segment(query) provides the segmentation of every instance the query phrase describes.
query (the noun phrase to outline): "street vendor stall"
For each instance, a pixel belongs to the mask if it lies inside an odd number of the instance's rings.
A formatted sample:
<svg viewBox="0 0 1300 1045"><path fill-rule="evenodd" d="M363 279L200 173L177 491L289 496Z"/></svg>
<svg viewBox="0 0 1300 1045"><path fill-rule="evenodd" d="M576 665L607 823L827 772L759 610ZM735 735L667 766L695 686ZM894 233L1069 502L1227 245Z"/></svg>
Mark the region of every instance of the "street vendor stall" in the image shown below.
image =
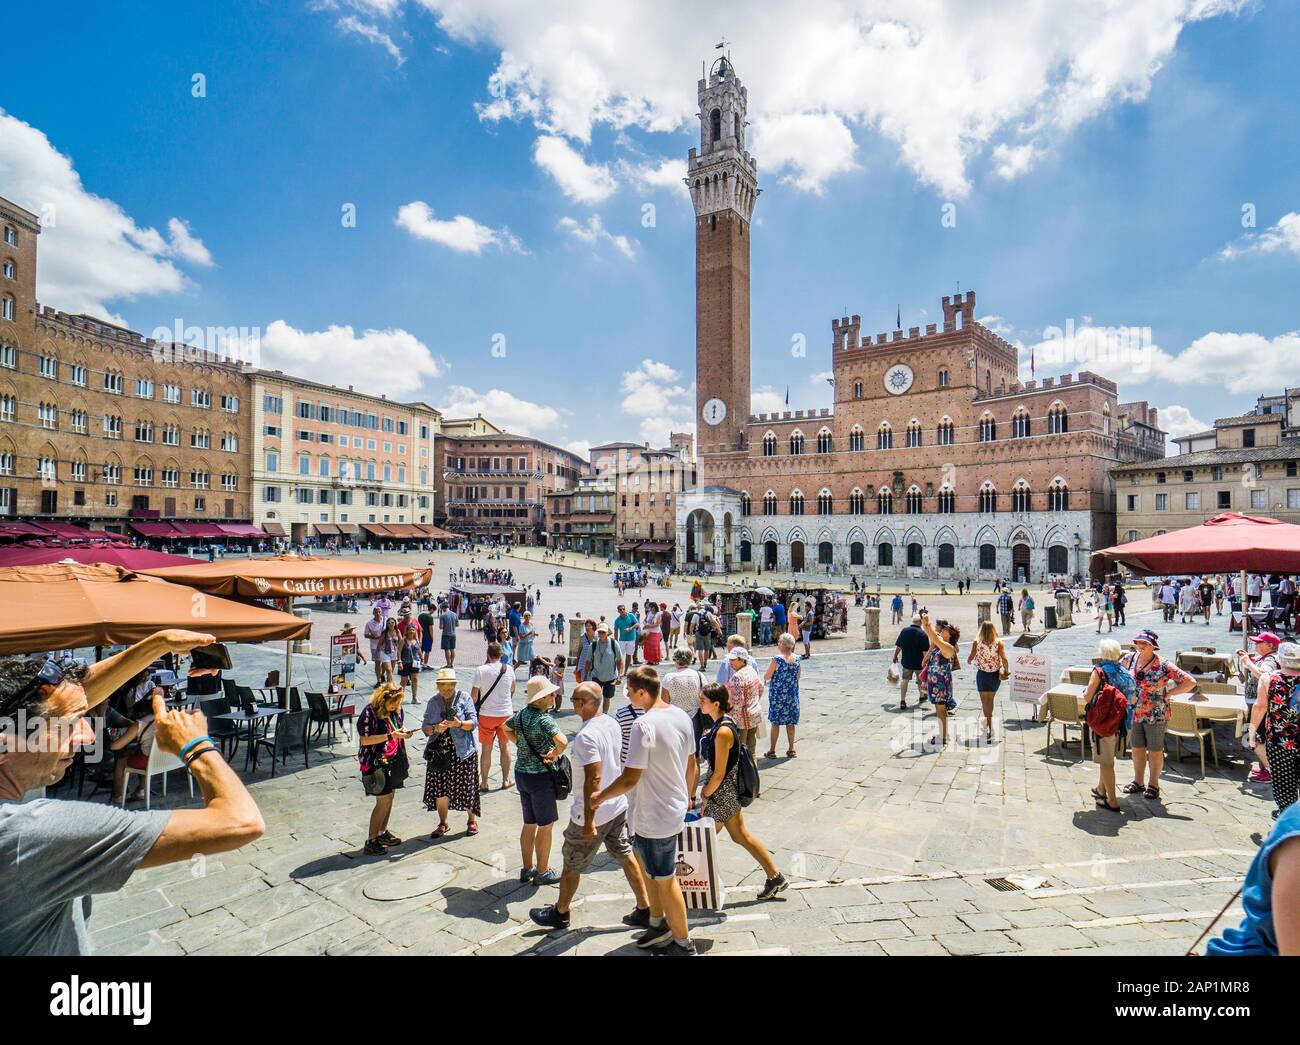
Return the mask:
<svg viewBox="0 0 1300 1045"><path fill-rule="evenodd" d="M141 572L215 595L282 600L288 610L295 598L319 598L327 596L413 591L430 583L432 572L431 567L403 567L348 559L307 556L278 556L264 559L201 562L193 566L166 567ZM292 650L290 646L286 651L286 665L283 686L289 687L292 675Z"/></svg>

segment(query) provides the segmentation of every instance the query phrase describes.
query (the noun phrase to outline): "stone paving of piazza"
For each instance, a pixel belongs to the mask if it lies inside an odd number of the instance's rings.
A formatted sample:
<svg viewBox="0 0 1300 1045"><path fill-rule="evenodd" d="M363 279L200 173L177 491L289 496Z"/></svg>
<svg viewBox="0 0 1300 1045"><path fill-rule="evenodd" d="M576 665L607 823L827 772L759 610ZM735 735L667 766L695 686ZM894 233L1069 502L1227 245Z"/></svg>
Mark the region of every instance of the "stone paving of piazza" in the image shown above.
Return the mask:
<svg viewBox="0 0 1300 1045"><path fill-rule="evenodd" d="M941 753L923 742L933 732L934 716L898 711L896 690L884 680L894 629L882 626L883 651L861 650L862 611L857 610L848 639L818 646L804 668L797 760L760 761L762 793L745 818L793 884L774 901L757 902L764 875L724 833L718 851L728 894L723 912L691 912L692 933L703 954L1183 953L1237 888L1272 810L1266 786L1245 784L1240 751L1224 727L1217 732L1221 766L1201 776L1194 750L1167 763L1161 804L1123 797L1124 817L1093 810L1094 764L1082 759L1078 744L1045 746L1047 730L1000 694L998 740L991 748L965 742L979 735L972 671L958 674L954 743ZM96 952L160 954L638 954L620 920L632 902L622 871L602 853L580 886L569 932L549 932L530 923L527 911L553 901L556 889L517 883L519 814L517 792L496 790L484 795L480 835L468 838L463 814L451 813L452 832L436 843L428 839L437 817L422 806L421 740L412 741L413 774L395 802L392 830L407 841L384 859L361 855L371 800L362 794L352 741L314 747L311 767L244 775L267 820L265 837L241 850L200 862L137 872L121 893L96 899L90 926ZM542 586L541 631L550 611L613 614L617 599L604 573L568 568L563 590L544 587L556 566L507 557L497 563ZM1127 634L1146 624L1159 630L1165 653L1202 643L1235 650L1222 617L1209 626L1163 623L1134 597ZM1085 622L1046 640L1054 670L1089 661L1095 650L1096 630ZM236 679L255 685L284 658L275 648L237 647ZM316 612L316 649L346 620L368 616ZM468 557L440 551L435 557L435 588ZM315 690L324 673L324 659L301 656L296 666ZM461 684L482 657L461 638ZM160 807L189 804L179 777ZM1017 877L1024 888L1000 892L987 879ZM687 586L645 590L685 601ZM566 711L560 725L571 735L578 717Z"/></svg>

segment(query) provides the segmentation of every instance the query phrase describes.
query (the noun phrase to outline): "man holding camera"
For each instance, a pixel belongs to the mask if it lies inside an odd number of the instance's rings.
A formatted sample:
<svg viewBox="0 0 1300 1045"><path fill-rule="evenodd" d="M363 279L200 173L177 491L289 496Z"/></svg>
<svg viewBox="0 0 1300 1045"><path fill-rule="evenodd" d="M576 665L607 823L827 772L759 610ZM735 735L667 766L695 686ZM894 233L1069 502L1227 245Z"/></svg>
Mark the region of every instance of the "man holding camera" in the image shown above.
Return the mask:
<svg viewBox="0 0 1300 1045"><path fill-rule="evenodd" d="M209 738L202 713L167 710L161 688L152 690L155 742L165 752L179 756L200 784L206 808L135 813L96 803L41 799L23 802L25 795L61 780L78 749L95 743L87 713L165 652L185 652L214 642L213 636L173 628L156 633L115 656L90 666L77 659L10 658L0 661L0 955L76 955L88 952L86 923L90 912L90 896L118 891L138 867L152 867L236 849L260 837L266 828L256 804Z"/></svg>

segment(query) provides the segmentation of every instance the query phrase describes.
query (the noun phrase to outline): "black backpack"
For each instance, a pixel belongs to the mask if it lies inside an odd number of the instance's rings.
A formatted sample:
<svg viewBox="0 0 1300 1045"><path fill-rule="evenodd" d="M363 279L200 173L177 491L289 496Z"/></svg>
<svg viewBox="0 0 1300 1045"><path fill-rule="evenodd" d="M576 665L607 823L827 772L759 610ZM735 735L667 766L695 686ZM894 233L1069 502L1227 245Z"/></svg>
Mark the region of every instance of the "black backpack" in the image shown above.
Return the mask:
<svg viewBox="0 0 1300 1045"><path fill-rule="evenodd" d="M735 743L731 755L735 760L737 771L737 792L739 805L743 808L749 806L759 794L760 786L759 773L754 757L742 740L741 732L735 722L728 717L722 721L731 728Z"/></svg>

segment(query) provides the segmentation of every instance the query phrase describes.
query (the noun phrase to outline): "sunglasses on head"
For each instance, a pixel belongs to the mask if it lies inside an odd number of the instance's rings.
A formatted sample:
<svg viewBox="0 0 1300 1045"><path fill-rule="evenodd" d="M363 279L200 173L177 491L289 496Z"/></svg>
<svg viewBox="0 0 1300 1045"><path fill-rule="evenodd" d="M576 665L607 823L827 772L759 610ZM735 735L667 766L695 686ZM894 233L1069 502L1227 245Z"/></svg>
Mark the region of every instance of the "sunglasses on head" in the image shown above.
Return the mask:
<svg viewBox="0 0 1300 1045"><path fill-rule="evenodd" d="M66 679L79 682L85 675L87 670L87 661L83 658L69 656L57 658L50 658L43 662L37 674L37 682L56 686Z"/></svg>

